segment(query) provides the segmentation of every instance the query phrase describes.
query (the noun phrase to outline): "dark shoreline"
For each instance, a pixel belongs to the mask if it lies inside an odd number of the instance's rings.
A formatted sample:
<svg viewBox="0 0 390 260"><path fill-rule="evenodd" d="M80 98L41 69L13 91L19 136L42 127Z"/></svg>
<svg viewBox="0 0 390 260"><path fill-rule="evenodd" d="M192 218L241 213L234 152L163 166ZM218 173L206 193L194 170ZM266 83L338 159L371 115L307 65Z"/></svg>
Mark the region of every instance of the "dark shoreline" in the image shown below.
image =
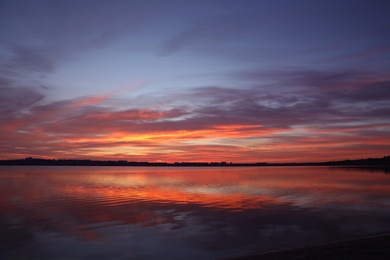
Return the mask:
<svg viewBox="0 0 390 260"><path fill-rule="evenodd" d="M0 160L0 165L23 165L32 166L36 165L43 166L155 166L160 167L164 166L175 167L234 167L241 166L239 167L252 166L332 166L355 167L365 167L368 169L390 169L390 156L385 156L382 158L370 158L354 160L333 161L323 162L284 163L270 163L264 162L248 163L218 162L176 162L172 163L162 162L140 162L121 160L113 161L115 160L95 160L73 159L49 159L33 158L31 157L23 159Z"/></svg>
<svg viewBox="0 0 390 260"><path fill-rule="evenodd" d="M390 255L390 233L386 233L373 236L370 236L353 239L317 244L299 248L294 248L274 251L253 253L248 255L229 258L226 258L230 260L255 260L259 259L264 260L287 259L287 260L312 259L369 259L378 260L389 259Z"/></svg>

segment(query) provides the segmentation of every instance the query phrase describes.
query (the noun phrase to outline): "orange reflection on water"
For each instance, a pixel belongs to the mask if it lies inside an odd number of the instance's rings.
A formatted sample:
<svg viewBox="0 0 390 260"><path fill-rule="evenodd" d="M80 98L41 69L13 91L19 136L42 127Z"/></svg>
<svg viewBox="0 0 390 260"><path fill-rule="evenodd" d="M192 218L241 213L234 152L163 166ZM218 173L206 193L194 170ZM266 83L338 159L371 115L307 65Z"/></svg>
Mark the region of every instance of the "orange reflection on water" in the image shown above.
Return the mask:
<svg viewBox="0 0 390 260"><path fill-rule="evenodd" d="M100 240L99 225L136 224L142 226L154 226L163 224L178 225L177 216L188 212L205 210L202 214L212 214L218 211L223 211L227 214L238 214L245 211L256 210L264 210L286 206L297 209L303 207L319 209L328 205L359 208L372 210L389 207L390 187L389 175L361 171L354 169L331 169L323 167L279 167L269 168L265 167L253 168L165 168L117 167L49 167L25 168L21 167L8 173L4 172L0 173L0 207L1 211L30 223L43 226L61 233L66 233L88 240Z"/></svg>
<svg viewBox="0 0 390 260"><path fill-rule="evenodd" d="M287 202L278 198L273 198L269 196L262 195L258 196L249 194L236 193L230 194L215 193L207 191L203 192L198 188L198 192L194 191L188 192L184 190L176 189L167 189L156 187L147 187L139 189L120 189L113 187L95 188L81 186L77 187L72 187L63 191L76 196L85 198L92 197L97 197L109 201L114 205L117 203L122 203L125 201L137 200L158 203L163 203L175 205L186 204L196 204L221 209L237 211L242 211L250 209L261 208L265 205L279 204Z"/></svg>
<svg viewBox="0 0 390 260"><path fill-rule="evenodd" d="M324 167L318 167L230 168L151 168L80 167L68 168L54 167L47 171L28 169L28 173L13 173L6 179L10 182L7 189L0 192L8 192L0 198L6 198L10 196L17 197L24 203L37 203L44 198L60 197L73 198L87 198L93 195L102 198L140 199L154 201L169 201L181 203L194 203L225 208L245 208L259 206L259 202L271 204L285 202L284 195L296 195L329 198L335 195L354 196L364 199L358 192L363 191L371 195L384 196L388 195L389 181L388 175L371 173L350 169L331 169Z"/></svg>
<svg viewBox="0 0 390 260"><path fill-rule="evenodd" d="M106 175L99 172L81 175L77 183L62 190L65 194L77 197L106 200L114 204L135 200L174 205L187 204L194 204L219 209L238 211L260 208L271 205L290 204L306 207L320 207L329 203L349 206L375 204L379 206L386 203L385 198L389 195L389 177L383 174L369 174L363 171L342 169L331 169L323 167L305 167L285 167L275 168L203 168L191 169L169 168L137 169L136 172L116 171Z"/></svg>

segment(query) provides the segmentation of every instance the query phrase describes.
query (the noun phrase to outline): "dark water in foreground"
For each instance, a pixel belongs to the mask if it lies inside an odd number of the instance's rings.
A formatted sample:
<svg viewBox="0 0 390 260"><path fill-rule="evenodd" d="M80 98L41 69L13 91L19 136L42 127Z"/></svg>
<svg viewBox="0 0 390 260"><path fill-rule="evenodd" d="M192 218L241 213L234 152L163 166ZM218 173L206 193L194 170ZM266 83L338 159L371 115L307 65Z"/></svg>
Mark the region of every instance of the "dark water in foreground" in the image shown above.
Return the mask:
<svg viewBox="0 0 390 260"><path fill-rule="evenodd" d="M370 235L390 231L390 175L379 172L371 172L358 169L315 167L179 168L127 167L51 167L1 166L0 171L0 257L79 258L122 259L216 259L246 254L256 251L265 251Z"/></svg>

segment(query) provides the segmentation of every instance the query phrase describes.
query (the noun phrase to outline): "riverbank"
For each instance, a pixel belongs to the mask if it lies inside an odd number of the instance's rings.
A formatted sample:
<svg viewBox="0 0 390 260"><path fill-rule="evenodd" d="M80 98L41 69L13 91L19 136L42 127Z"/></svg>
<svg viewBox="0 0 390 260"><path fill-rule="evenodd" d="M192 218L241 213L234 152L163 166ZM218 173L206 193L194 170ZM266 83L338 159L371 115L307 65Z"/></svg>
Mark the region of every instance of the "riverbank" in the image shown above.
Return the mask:
<svg viewBox="0 0 390 260"><path fill-rule="evenodd" d="M316 259L320 260L325 259L366 259L375 260L390 259L390 233L380 235L361 238L350 240L346 240L329 243L308 246L301 248L288 249L279 251L265 252L256 253L249 255L232 258L228 258L231 260L255 260L259 259L264 260L269 260L284 259L288 260L311 259Z"/></svg>

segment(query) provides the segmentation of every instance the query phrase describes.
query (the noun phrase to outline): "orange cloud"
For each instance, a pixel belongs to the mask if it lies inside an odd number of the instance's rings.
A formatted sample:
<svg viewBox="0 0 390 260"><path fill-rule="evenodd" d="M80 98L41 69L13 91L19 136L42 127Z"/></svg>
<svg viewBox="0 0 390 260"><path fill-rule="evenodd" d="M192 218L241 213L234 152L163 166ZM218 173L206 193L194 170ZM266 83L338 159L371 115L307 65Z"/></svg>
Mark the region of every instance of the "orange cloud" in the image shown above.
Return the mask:
<svg viewBox="0 0 390 260"><path fill-rule="evenodd" d="M180 106L175 103L176 96L166 98L167 105L153 104L155 100L151 97L150 105L127 106L115 105L114 93L103 94L43 104L39 103L43 96L27 90L25 94L26 101L10 102L2 98L6 111L11 111L12 115L4 114L1 123L0 155L4 158L18 158L23 157L117 159L148 161L202 161L267 162L318 161L368 157L380 157L388 154L390 147L390 125L388 121L388 109L385 102L389 94L387 76L379 77L362 77L354 73L329 73L308 71L281 73L281 83L291 83L293 90L282 95L260 91L256 88L248 89L229 89L221 87L206 87L194 89L189 92L178 95L183 101ZM2 92L7 92L11 98L15 96L13 88L7 88ZM258 75L252 74L248 76L255 79ZM19 89L16 94L24 93Z"/></svg>

